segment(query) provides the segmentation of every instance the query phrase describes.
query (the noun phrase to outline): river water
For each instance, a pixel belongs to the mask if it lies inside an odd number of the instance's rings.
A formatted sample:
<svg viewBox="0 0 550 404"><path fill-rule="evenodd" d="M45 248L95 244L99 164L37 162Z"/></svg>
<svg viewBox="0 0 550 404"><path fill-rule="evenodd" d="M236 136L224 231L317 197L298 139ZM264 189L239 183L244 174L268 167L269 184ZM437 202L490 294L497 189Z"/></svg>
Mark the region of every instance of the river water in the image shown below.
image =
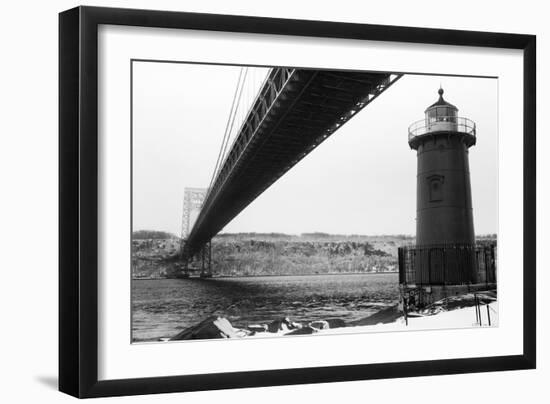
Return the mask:
<svg viewBox="0 0 550 404"><path fill-rule="evenodd" d="M319 319L340 318L347 322L364 318L383 308L395 303L398 298L398 275L394 273L383 274L357 274L335 275L245 277L200 279L196 278L184 279L132 280L132 341L151 341L173 336L182 330L196 324L210 315L214 314L226 317L234 327L245 327L249 324L268 323L276 319L287 317L294 321L306 322Z"/></svg>

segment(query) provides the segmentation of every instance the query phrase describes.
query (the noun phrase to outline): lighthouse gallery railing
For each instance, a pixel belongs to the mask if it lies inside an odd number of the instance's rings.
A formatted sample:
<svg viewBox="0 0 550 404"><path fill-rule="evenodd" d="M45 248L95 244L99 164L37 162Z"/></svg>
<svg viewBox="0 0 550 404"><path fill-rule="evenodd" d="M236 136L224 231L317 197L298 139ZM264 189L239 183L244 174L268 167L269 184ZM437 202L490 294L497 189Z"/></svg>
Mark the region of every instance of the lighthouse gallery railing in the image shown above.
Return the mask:
<svg viewBox="0 0 550 404"><path fill-rule="evenodd" d="M439 116L431 120L423 119L415 122L408 127L408 141L416 137L438 132L445 131L455 132L467 134L476 137L476 123L467 118L454 116Z"/></svg>

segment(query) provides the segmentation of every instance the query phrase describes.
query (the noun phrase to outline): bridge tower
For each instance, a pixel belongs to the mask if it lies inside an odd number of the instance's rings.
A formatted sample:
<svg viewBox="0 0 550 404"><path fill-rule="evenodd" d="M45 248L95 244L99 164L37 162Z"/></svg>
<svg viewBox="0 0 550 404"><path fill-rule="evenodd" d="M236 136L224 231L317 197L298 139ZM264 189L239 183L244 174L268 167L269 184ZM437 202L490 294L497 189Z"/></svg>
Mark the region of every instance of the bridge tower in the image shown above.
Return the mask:
<svg viewBox="0 0 550 404"><path fill-rule="evenodd" d="M184 194L182 215L181 238L181 255L184 265L183 272L179 275L182 277L189 277L189 263L194 258L187 255L185 249L185 244L188 236L194 224L196 218L195 214L199 213L207 193L207 188L192 188L186 187L184 190ZM211 277L211 241L205 244L199 253L199 257L202 261L201 268L201 277Z"/></svg>
<svg viewBox="0 0 550 404"><path fill-rule="evenodd" d="M409 128L408 139L409 146L417 152L417 189L416 246L408 248L401 248L399 252L400 281L402 288L412 287L417 290L445 290L452 286L473 284L478 283L475 239L468 154L470 148L476 144L476 126L474 122L466 118L458 116L458 108L443 98L444 90L439 88L439 99L425 110L425 118L412 124Z"/></svg>
<svg viewBox="0 0 550 404"><path fill-rule="evenodd" d="M193 188L185 187L184 191L183 210L182 217L181 236L182 240L186 239L194 223L192 223L192 218L193 214L199 212L206 196L207 190L206 188Z"/></svg>

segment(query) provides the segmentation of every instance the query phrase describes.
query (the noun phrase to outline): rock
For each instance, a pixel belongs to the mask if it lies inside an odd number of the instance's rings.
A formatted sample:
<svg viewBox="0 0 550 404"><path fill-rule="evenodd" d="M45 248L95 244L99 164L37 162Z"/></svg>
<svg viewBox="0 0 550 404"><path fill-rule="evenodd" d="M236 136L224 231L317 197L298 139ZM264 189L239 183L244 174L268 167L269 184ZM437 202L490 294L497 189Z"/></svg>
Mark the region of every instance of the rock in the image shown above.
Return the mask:
<svg viewBox="0 0 550 404"><path fill-rule="evenodd" d="M253 332L267 332L268 330L268 325L266 324L252 324L254 325L249 325L248 324L247 329Z"/></svg>
<svg viewBox="0 0 550 404"><path fill-rule="evenodd" d="M304 326L300 323L296 322L291 322L291 329L300 329Z"/></svg>
<svg viewBox="0 0 550 404"><path fill-rule="evenodd" d="M329 328L333 329L336 328L341 328L346 327L346 325L345 321L339 318L333 318L331 319L327 319L326 321L328 322L329 326Z"/></svg>
<svg viewBox="0 0 550 404"><path fill-rule="evenodd" d="M268 331L272 333L277 333L277 332L282 330L284 331L288 330L288 328L286 322L283 320L276 320L268 324Z"/></svg>
<svg viewBox="0 0 550 404"><path fill-rule="evenodd" d="M390 323L395 321L399 318L402 317L402 313L397 309L397 304L388 307L383 309L375 313L370 316L363 319L357 320L350 324L353 326L361 326L372 325Z"/></svg>
<svg viewBox="0 0 550 404"><path fill-rule="evenodd" d="M313 328L318 330L329 329L330 327L328 322L323 320L318 320L309 323L309 327Z"/></svg>
<svg viewBox="0 0 550 404"><path fill-rule="evenodd" d="M320 330L315 328L314 328L309 325L307 325L295 330L285 334L285 336L298 335L307 335L316 333Z"/></svg>
<svg viewBox="0 0 550 404"><path fill-rule="evenodd" d="M287 317L285 318L280 320L276 320L269 324L268 325L268 331L272 333L276 333L279 331L286 331L296 329L302 326L301 325L301 324L293 322Z"/></svg>
<svg viewBox="0 0 550 404"><path fill-rule="evenodd" d="M235 336L239 338L250 336L255 334L255 332L244 329L235 329Z"/></svg>
<svg viewBox="0 0 550 404"><path fill-rule="evenodd" d="M238 330L234 329L230 323L226 318L214 316L213 315L200 323L184 330L169 340L185 340L204 339L227 338L239 338Z"/></svg>

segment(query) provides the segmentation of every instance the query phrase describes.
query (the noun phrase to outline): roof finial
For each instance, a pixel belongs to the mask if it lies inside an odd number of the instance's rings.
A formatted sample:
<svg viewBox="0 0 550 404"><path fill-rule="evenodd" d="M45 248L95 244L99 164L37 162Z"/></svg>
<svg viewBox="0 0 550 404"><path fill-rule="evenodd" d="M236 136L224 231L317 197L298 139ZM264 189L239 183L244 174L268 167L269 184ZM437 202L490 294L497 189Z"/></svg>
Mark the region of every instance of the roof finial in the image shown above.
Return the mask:
<svg viewBox="0 0 550 404"><path fill-rule="evenodd" d="M440 82L440 87L438 91L438 93L442 98L444 91L442 87Z"/></svg>

